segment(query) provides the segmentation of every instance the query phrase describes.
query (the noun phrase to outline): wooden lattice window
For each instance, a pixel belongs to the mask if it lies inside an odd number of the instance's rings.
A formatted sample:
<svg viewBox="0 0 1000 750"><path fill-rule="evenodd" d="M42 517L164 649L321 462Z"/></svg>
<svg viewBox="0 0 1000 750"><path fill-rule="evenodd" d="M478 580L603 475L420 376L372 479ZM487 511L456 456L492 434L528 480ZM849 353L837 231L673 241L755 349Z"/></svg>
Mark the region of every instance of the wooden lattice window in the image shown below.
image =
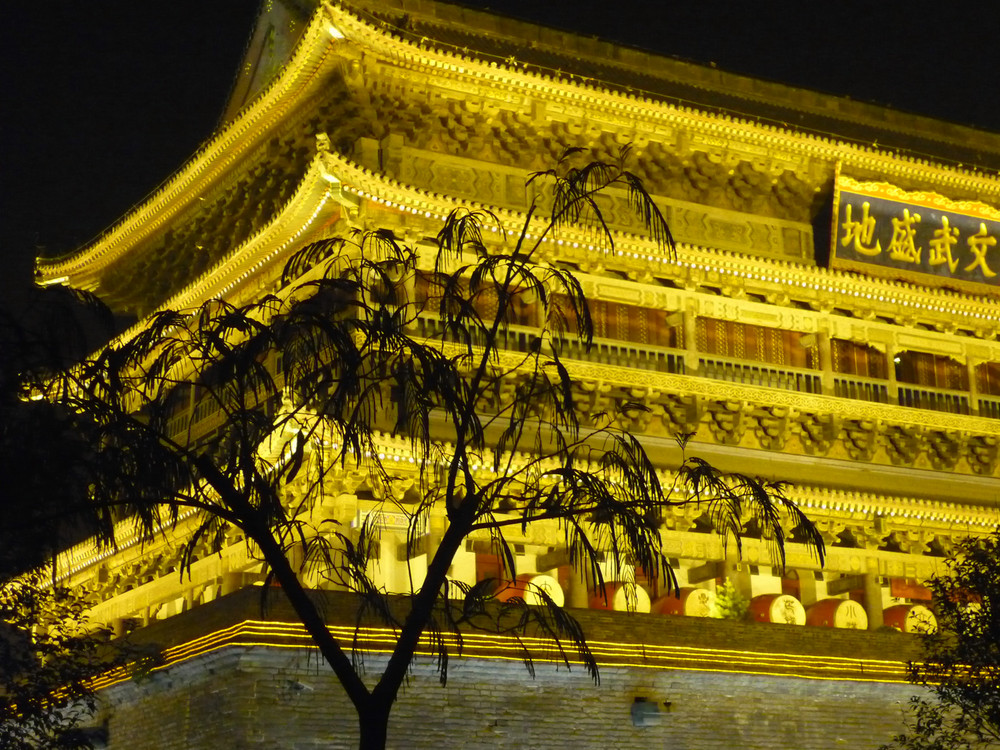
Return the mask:
<svg viewBox="0 0 1000 750"><path fill-rule="evenodd" d="M884 379L888 377L886 354L871 346L857 342L838 339L831 339L831 352L832 368L834 372L870 378Z"/></svg>
<svg viewBox="0 0 1000 750"><path fill-rule="evenodd" d="M597 300L588 302L595 338L672 348L684 348L682 326L670 320L671 312L615 302ZM568 300L563 295L555 295L553 303L563 314L570 332L577 332L576 321L573 317Z"/></svg>
<svg viewBox="0 0 1000 750"><path fill-rule="evenodd" d="M424 305L424 311L430 313L439 313L440 301L446 281L446 277L438 274L418 272L414 284L415 302L419 305ZM519 325L536 325L536 316L537 304L528 293L515 291L507 317L507 323ZM473 302L475 308L485 323L491 322L497 313L498 295L494 289L485 288L480 290Z"/></svg>
<svg viewBox="0 0 1000 750"><path fill-rule="evenodd" d="M1000 396L1000 363L994 362L986 362L978 364L975 369L978 392L983 395L994 396Z"/></svg>
<svg viewBox="0 0 1000 750"><path fill-rule="evenodd" d="M945 356L913 351L904 351L897 354L895 359L896 377L899 382L933 388L968 391L968 371L965 364Z"/></svg>
<svg viewBox="0 0 1000 750"><path fill-rule="evenodd" d="M810 351L800 343L804 334L800 332L717 319L700 317L697 321L697 337L699 348L703 353L749 361L761 362L792 367L817 369L818 364Z"/></svg>

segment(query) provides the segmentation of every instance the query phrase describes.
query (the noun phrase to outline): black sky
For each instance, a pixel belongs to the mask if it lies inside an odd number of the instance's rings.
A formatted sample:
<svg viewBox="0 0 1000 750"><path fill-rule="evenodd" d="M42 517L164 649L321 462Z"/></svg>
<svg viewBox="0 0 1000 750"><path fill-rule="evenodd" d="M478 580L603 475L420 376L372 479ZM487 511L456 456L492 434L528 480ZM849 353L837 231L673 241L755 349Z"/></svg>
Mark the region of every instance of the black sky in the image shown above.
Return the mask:
<svg viewBox="0 0 1000 750"><path fill-rule="evenodd" d="M258 0L99 0L91 3L80 0L14 0L5 7L2 37L4 89L0 132L0 256L9 262L0 275L14 273L9 261L33 256L37 246L53 253L67 252L95 236L172 174L215 129L256 15ZM562 0L466 0L471 4L604 38L752 75L877 103L1000 132L1000 105L994 82L1000 69L1000 6L902 2L722 2L714 0L687 3L626 0L569 3Z"/></svg>

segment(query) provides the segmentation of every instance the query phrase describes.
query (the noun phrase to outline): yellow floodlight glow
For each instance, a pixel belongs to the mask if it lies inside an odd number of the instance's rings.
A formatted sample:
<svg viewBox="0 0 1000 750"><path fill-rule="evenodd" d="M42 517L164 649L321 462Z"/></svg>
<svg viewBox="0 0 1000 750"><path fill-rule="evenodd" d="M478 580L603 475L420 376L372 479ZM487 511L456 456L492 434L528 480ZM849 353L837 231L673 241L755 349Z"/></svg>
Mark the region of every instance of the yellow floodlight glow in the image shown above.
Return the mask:
<svg viewBox="0 0 1000 750"><path fill-rule="evenodd" d="M331 37L338 40L342 40L346 38L342 31L331 23L327 25L327 30Z"/></svg>
<svg viewBox="0 0 1000 750"><path fill-rule="evenodd" d="M591 650L603 666L617 666L631 668L795 677L808 680L895 683L907 683L906 665L899 661L778 653L774 654L753 651L605 641L592 641ZM229 627L164 650L162 663L150 670L155 672L222 649L258 647L289 649L315 649L307 630L299 623L245 620ZM555 644L540 637L513 638L506 635L467 633L463 635L461 651L468 658L504 661L522 661L525 645L534 653L534 662L560 664L565 661ZM358 638L368 653L391 654L398 636L391 628L330 626L331 635L346 643ZM91 687L100 689L132 679L129 669L120 667L92 680ZM417 650L418 657L433 654L432 640L424 635ZM460 643L454 633L441 634L448 647L457 649ZM582 663L570 655L567 660L574 666Z"/></svg>
<svg viewBox="0 0 1000 750"><path fill-rule="evenodd" d="M68 283L70 279L69 276L61 276L50 279L43 279L38 281L39 285L46 286Z"/></svg>

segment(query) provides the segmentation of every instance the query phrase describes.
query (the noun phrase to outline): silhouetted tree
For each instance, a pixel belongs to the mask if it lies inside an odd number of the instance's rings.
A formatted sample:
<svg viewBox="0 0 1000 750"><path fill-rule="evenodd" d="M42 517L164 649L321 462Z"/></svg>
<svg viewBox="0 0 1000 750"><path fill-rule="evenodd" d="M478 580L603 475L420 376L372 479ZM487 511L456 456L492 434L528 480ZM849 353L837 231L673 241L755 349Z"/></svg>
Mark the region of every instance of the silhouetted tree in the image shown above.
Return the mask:
<svg viewBox="0 0 1000 750"><path fill-rule="evenodd" d="M87 354L86 347L107 339L110 323L108 313L93 296L64 289L34 289L24 295L18 306L0 307L0 478L0 508L4 514L0 527L0 747L13 749L82 748L91 746L78 727L94 712L95 700L87 679L119 662L104 633L87 626L84 602L39 570L59 549L92 533L93 506L88 502L89 471L95 454L81 430L84 422L56 400L39 399L39 390L50 378Z"/></svg>
<svg viewBox="0 0 1000 750"><path fill-rule="evenodd" d="M84 602L65 589L51 586L39 572L0 581L0 747L10 750L44 750L59 748L90 748L91 744L80 728L93 714L97 702L88 680L103 669L113 667L118 662L108 654L107 633L88 627Z"/></svg>
<svg viewBox="0 0 1000 750"><path fill-rule="evenodd" d="M625 401L606 413L580 417L564 349L591 346L593 331L588 303L576 277L552 259L548 243L563 226L586 223L609 250L613 240L597 200L602 191L622 190L657 242L669 252L674 246L664 219L624 160L571 167L572 152L556 168L531 178L550 181L552 201L546 216L533 205L520 230L508 235L501 220L489 212L457 209L448 216L431 249L408 247L386 230L310 244L287 265L282 290L247 306L212 301L193 312L159 312L143 322L140 329L52 384L51 392L96 430L103 478L93 486L104 540L111 541L115 521L129 514L149 535L192 508L203 518L187 549L208 537L219 545L227 528L239 529L279 585L358 711L361 748L384 748L389 714L422 638L428 637L445 681L451 640L440 636L474 629L548 636L566 664L579 659L596 681L599 669L576 620L539 590L540 607L516 597L499 606L494 597L496 580L467 584L447 578L454 556L471 534L487 535L509 581L517 575L509 532L547 521L562 530L569 562L595 589L603 586L600 558L629 563L666 589L676 584L661 543L661 516L670 505L703 503L719 533L738 542L742 524L751 519L783 563L783 521L799 528L820 556L823 541L778 486L739 475L723 475L701 460L687 457L674 482L665 486L638 438L619 427L619 420L645 408ZM355 530L311 520L334 474L347 470L364 472L374 498L410 518L408 547L416 548L423 520L434 509L445 513L444 530L429 554L426 575L412 593L391 597L372 579L370 562L381 536L377 512ZM307 572L360 594L359 616L388 624L397 635L392 651L372 688L363 681L359 653L333 633L303 582ZM217 427L207 434L177 405L193 399L199 412L214 411ZM384 456L388 439L405 442L412 462L392 462ZM407 485L404 501L394 499L393 487Z"/></svg>
<svg viewBox="0 0 1000 750"><path fill-rule="evenodd" d="M926 689L926 693L912 699L907 730L886 747L910 750L971 750L1000 747L1000 531L984 538L969 538L959 544L954 558L948 561L949 573L932 579L928 584L933 594L937 630L921 635L924 654L920 661L909 664L910 680Z"/></svg>

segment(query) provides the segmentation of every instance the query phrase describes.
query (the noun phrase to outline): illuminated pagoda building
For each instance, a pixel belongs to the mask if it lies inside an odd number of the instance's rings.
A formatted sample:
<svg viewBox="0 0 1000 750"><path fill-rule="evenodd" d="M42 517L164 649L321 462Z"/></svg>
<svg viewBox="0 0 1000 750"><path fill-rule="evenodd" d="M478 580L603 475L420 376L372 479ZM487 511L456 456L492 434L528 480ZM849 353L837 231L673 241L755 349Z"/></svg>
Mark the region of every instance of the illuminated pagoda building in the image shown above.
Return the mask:
<svg viewBox="0 0 1000 750"><path fill-rule="evenodd" d="M749 533L738 561L692 506L665 518L665 543L683 591L673 615L588 611L589 593L559 577L559 542L529 530L518 546L518 571L557 579L603 665L600 687L581 671L540 662L532 679L503 642L470 640L441 688L431 666L419 663L393 712L389 739L398 747L722 747L875 748L898 731L909 695L904 663L919 653L910 632L933 617L924 580L938 572L956 539L994 528L1000 430L1000 248L1000 139L993 134L728 73L428 0L350 0L339 5L273 0L262 13L226 115L226 124L167 183L92 244L64 259L39 261L43 279L94 291L121 313L144 317L161 308L188 309L216 296L241 304L274 290L290 255L316 240L384 226L411 243L436 234L449 210L467 204L517 217L542 188L526 179L574 146L609 161L631 143L631 167L655 197L678 243L674 257L644 236L622 193L606 196L605 212L616 235L613 254L596 253L583 239L552 246L551 256L575 271L593 308L595 347L569 355L580 408L596 412L627 399L649 407L626 427L654 447L693 432L690 451L722 468L790 482L789 494L818 526L828 546L825 565L790 538L786 570L773 567L766 542ZM259 610L260 565L237 537L219 554L203 553L183 578L178 575L185 520L154 542L98 553L90 543L65 552L57 566L63 581L92 598L94 619L124 630L142 626L166 646L167 665L142 679L112 683L101 690L110 748L166 747L355 746L357 717L290 612ZM379 582L399 591L427 559L397 554L406 529L388 519ZM344 476L338 502L323 511L348 527L375 506L362 478ZM753 604L748 622L706 617L724 579ZM490 571L482 544L471 538L457 556L451 575L471 583ZM221 416L207 409L193 415L197 430L208 431Z"/></svg>

